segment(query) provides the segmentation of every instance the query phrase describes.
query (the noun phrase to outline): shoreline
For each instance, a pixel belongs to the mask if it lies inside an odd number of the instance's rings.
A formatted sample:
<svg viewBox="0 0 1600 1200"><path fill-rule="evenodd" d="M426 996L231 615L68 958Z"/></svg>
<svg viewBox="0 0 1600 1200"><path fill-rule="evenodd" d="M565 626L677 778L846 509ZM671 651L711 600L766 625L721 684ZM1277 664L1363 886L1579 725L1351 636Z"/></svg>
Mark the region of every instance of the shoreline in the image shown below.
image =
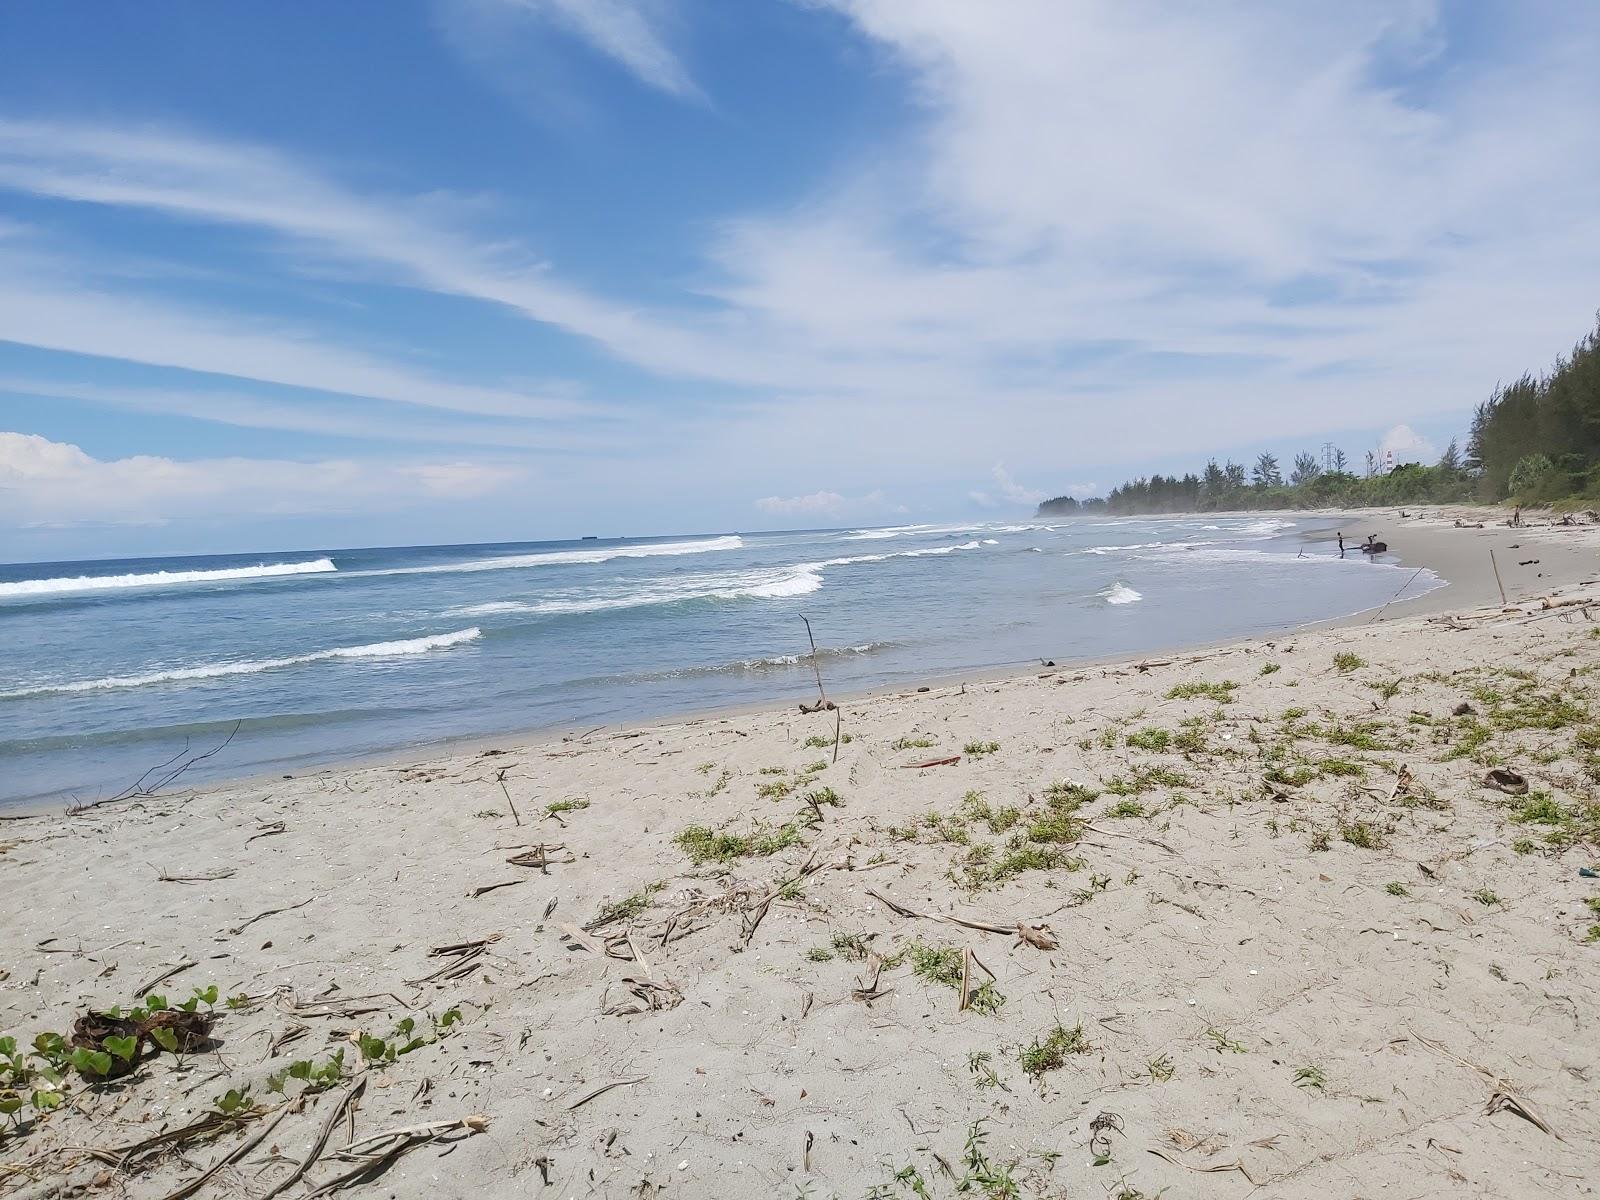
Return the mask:
<svg viewBox="0 0 1600 1200"><path fill-rule="evenodd" d="M1589 781L1600 718L1600 588L1573 580L1556 590L1530 566L1516 609L1454 604L1106 665L1076 664L850 698L835 761L833 716L771 706L562 740L557 737L160 795L67 816L51 812L0 825L0 868L11 905L0 930L0 1031L26 1044L91 1007L133 1002L157 980L174 1001L214 983L224 1056L153 1054L112 1090L70 1082L72 1101L5 1145L26 1197L84 1184L105 1168L72 1147L124 1144L197 1121L225 1088L249 1089L281 1152L245 1172L265 1189L309 1152L313 1185L344 1169L315 1149L343 1094L362 1085L358 1133L485 1116L442 1157L426 1145L354 1194L411 1198L568 1193L718 1195L731 1171L753 1172L770 1194L859 1195L909 1165L931 1182L980 1127L990 1156L1035 1194L1085 1194L1107 1184L1226 1200L1251 1183L1306 1200L1342 1191L1521 1196L1581 1175L1600 1149L1590 1085L1600 1052L1580 1031L1600 1020L1600 961L1584 930L1600 921L1600 888L1577 872L1600 859L1600 811ZM120 1183L135 1200L159 1197L247 1142L230 1130L215 1145L132 1164ZM296 1059L322 1064L343 1047L343 1079L323 1094L267 1085ZM355 1034L387 1040L408 1019L428 1036L405 1055L362 1062ZM1548 1121L1564 1141L1487 1102L1497 1088ZM1490 763L1529 781L1521 796L1482 786ZM1118 1116L1107 1143L1090 1126L1101 1111ZM1468 559L1483 546L1448 529Z"/></svg>
<svg viewBox="0 0 1600 1200"><path fill-rule="evenodd" d="M1409 581L1394 600L1353 612L1247 636L1180 642L1153 649L1134 660L1120 653L1050 661L1075 669L1127 666L1139 661L1290 636L1298 632L1340 628L1498 602L1499 595L1486 550L1498 548L1509 601L1516 602L1600 573L1600 526L1506 528L1510 509L1450 505L1409 507L1403 520L1396 510L1293 510L1205 514L1211 516L1341 521L1388 541L1401 566L1429 571L1443 582L1419 594L1409 595ZM713 703L596 726L573 724L464 735L298 765L290 758L264 770L208 778L193 791L257 787L290 778L308 778L379 766L420 766L434 759L499 747L534 749L567 743L581 735L678 728L711 720L783 711L802 701L799 694L789 700L770 698L724 704ZM999 664L985 667L921 672L912 678L830 696L840 706L865 703L924 687L953 687L1027 676L1039 665ZM0 805L0 819L13 820L72 807L60 794ZM1525 540L1552 544L1555 560L1531 572L1506 557L1507 549ZM1465 529L1446 523L1470 514L1484 520L1485 529ZM1333 533L1320 530L1303 537L1307 545L1332 545ZM1129 522L1170 519L1154 516L1118 518ZM1346 536L1353 547L1363 535Z"/></svg>

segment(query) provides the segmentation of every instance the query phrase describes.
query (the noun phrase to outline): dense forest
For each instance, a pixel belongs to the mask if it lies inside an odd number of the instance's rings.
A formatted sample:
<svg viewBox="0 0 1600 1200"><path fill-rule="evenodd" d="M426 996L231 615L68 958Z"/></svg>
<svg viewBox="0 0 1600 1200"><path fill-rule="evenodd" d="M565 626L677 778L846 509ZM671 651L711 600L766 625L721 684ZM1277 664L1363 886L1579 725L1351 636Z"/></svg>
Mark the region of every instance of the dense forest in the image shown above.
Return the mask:
<svg viewBox="0 0 1600 1200"><path fill-rule="evenodd" d="M1069 515L1080 511L1125 514L1264 509L1380 506L1408 503L1498 501L1531 504L1600 502L1600 330L1599 326L1539 378L1529 374L1497 390L1476 408L1464 450L1453 440L1436 464L1402 464L1386 472L1370 451L1358 465L1333 446L1299 453L1285 471L1275 454L1261 453L1251 465L1211 460L1200 473L1140 478L1121 484L1102 499L1053 498L1039 505L1039 515Z"/></svg>

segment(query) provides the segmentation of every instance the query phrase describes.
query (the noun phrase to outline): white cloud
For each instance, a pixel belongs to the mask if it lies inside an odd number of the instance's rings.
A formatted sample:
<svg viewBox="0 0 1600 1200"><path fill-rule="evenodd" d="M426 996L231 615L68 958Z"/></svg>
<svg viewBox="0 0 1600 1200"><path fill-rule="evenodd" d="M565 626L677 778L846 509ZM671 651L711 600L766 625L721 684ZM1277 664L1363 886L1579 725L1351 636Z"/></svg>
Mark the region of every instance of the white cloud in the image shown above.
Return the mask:
<svg viewBox="0 0 1600 1200"><path fill-rule="evenodd" d="M996 463L992 471L1000 496L1009 503L1020 505L1035 506L1047 498L1047 493L1027 488L1017 481L1003 463Z"/></svg>
<svg viewBox="0 0 1600 1200"><path fill-rule="evenodd" d="M1393 427L1383 436L1379 448L1380 455L1392 452L1397 462L1431 462L1438 457L1439 452L1433 443L1413 430L1409 425L1401 424Z"/></svg>
<svg viewBox="0 0 1600 1200"><path fill-rule="evenodd" d="M409 195L360 191L313 164L264 147L140 126L0 120L0 189L235 228L278 269L339 266L346 276L494 306L582 339L652 374L754 389L711 420L677 414L663 401L652 429L693 430L693 453L650 462L661 473L720 473L774 445L816 444L816 428L850 429L817 450L820 477L876 480L895 491L965 477L973 462L1007 461L1028 479L1084 476L1100 461L1207 452L1471 409L1494 382L1547 362L1592 320L1600 259L1600 80L1594 70L1600 7L1492 6L1471 45L1452 46L1438 5L1421 0L1361 0L1307 10L1254 2L1200 10L1173 2L828 0L918 106L913 128L874 139L871 157L836 163L811 195L787 196L769 212L696 212L693 228L716 230L693 294L649 305L601 296L537 253L538 229L507 238L513 205L467 204L418 182ZM330 388L492 414L554 413L571 396L453 380L318 340L275 321L190 311L73 277L15 280L1 263L0 338ZM593 21L584 37L666 93L682 69L649 6L540 0L542 21ZM755 476L724 484L724 504L782 486ZM625 436L621 423L595 431L599 441ZM1005 487L983 486L985 502L1004 501Z"/></svg>
<svg viewBox="0 0 1600 1200"><path fill-rule="evenodd" d="M1100 484L1093 482L1078 482L1069 484L1066 490L1066 494L1081 499L1097 496L1101 493Z"/></svg>
<svg viewBox="0 0 1600 1200"><path fill-rule="evenodd" d="M6 271L0 257L0 339L61 351L330 392L383 399L417 407L502 416L536 417L571 416L594 408L564 397L549 397L451 380L428 371L331 344L305 330L265 320L214 315L156 301Z"/></svg>
<svg viewBox="0 0 1600 1200"><path fill-rule="evenodd" d="M624 66L648 85L681 97L697 96L699 91L681 62L657 31L646 5L628 0L511 0L517 5L534 12L547 13L551 19L571 30L596 49Z"/></svg>
<svg viewBox="0 0 1600 1200"><path fill-rule="evenodd" d="M644 84L680 99L703 100L703 95L664 32L673 7L664 0L434 0L436 18L448 44L515 99L529 94L539 99L534 108L571 115L576 109L573 96L560 94L575 84L536 40L549 28L570 35L629 72Z"/></svg>
<svg viewBox="0 0 1600 1200"><path fill-rule="evenodd" d="M880 489L853 498L831 491L821 490L813 493L788 497L770 496L758 499L754 502L756 507L766 513L785 516L836 517L891 508ZM897 505L892 511L904 511Z"/></svg>
<svg viewBox="0 0 1600 1200"><path fill-rule="evenodd" d="M994 493L980 488L968 491L968 497L980 506L988 508L1002 506L1036 506L1048 497L1047 493L1028 488L1019 483L1003 463L996 463L991 472L995 485Z"/></svg>
<svg viewBox="0 0 1600 1200"><path fill-rule="evenodd" d="M247 458L184 460L145 455L112 460L96 459L77 446L27 434L0 431L0 492L4 497L8 524L60 526L81 522L137 524L201 517L325 514L358 511L380 504L402 509L415 507L422 500L468 500L496 493L525 478L524 471L502 465L461 462L381 464L346 459L309 462Z"/></svg>

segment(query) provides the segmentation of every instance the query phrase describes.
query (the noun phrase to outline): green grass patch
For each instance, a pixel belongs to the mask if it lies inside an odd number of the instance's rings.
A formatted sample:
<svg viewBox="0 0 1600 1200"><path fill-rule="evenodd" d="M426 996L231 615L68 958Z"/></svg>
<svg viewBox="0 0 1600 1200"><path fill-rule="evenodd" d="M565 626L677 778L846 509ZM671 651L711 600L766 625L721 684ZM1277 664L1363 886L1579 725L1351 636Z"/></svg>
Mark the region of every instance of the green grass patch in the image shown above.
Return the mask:
<svg viewBox="0 0 1600 1200"><path fill-rule="evenodd" d="M1174 739L1171 731L1156 727L1147 727L1128 735L1125 740L1127 746L1153 752L1166 752Z"/></svg>
<svg viewBox="0 0 1600 1200"><path fill-rule="evenodd" d="M1136 796L1160 787L1174 789L1192 786L1190 779L1180 772L1161 766L1140 766L1133 769L1129 777L1116 776L1105 784L1105 791L1118 796Z"/></svg>
<svg viewBox="0 0 1600 1200"><path fill-rule="evenodd" d="M1230 703L1233 698L1232 693L1241 686L1236 682L1227 680L1219 682L1190 682L1176 685L1167 692L1167 699L1185 699L1208 698L1220 704Z"/></svg>
<svg viewBox="0 0 1600 1200"><path fill-rule="evenodd" d="M1020 1050L1019 1057L1020 1065L1025 1073L1036 1080L1042 1078L1046 1073L1063 1067L1069 1055L1087 1053L1091 1048L1080 1023L1069 1030L1059 1024L1042 1037L1036 1037L1030 1045Z"/></svg>
<svg viewBox="0 0 1600 1200"><path fill-rule="evenodd" d="M718 832L701 825L692 825L680 832L673 840L697 867L711 862L726 864L744 857L766 857L801 841L799 826L789 823L775 829L760 827L748 834Z"/></svg>

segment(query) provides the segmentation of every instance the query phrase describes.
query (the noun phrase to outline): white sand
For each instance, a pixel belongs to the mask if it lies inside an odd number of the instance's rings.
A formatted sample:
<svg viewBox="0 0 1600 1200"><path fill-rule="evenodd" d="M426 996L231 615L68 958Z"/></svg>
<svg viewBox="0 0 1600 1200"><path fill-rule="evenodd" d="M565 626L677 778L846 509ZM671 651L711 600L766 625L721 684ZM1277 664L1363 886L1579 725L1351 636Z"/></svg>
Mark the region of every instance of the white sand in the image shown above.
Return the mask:
<svg viewBox="0 0 1600 1200"><path fill-rule="evenodd" d="M911 1196L911 1168L933 1196L957 1196L969 1128L982 1120L991 1183L962 1194L1048 1196L1338 1196L1588 1196L1600 1161L1600 945L1584 944L1600 882L1577 874L1600 858L1590 739L1600 730L1599 643L1581 607L1542 610L1536 596L1600 599L1591 533L1437 529L1430 516L1363 524L1412 560L1456 554L1455 588L1353 625L1176 656L1157 665L1065 669L846 701L839 758L783 799L757 793L830 756L834 714L747 713L230 787L0 823L0 1029L26 1043L190 960L161 990L176 1000L205 984L258 1000L217 1017L218 1048L178 1066L164 1053L99 1091L70 1082L71 1104L0 1142L0 1194L165 1196L281 1116L271 1135L197 1194L257 1197L291 1173L349 1082L282 1112L265 1079L299 1057L322 1061L358 1029L388 1037L399 1019L459 1007L465 1019L442 1040L366 1071L356 1135L483 1113L487 1130L417 1147L353 1195L454 1196ZM238 1130L121 1168L85 1151L125 1146L200 1116L226 1088L248 1086L263 1111ZM916 976L908 945L974 951L1005 1001L994 1015L958 1011L958 989ZM1054 781L1103 789L1157 768L1173 773L1136 796L1104 794L1082 806L1075 844L1028 842ZM695 823L736 834L796 824L799 841L773 853L694 868L673 837ZM1500 613L1469 566L1492 540L1537 545L1509 583L1518 611ZM1490 760L1516 770L1570 815L1564 826L1514 821L1520 801L1480 785ZM1047 925L1060 947L1045 952L1005 935L894 915L868 888L922 912ZM1013 843L1072 862L969 888L971 849L1001 861ZM610 956L564 943L559 929L659 883L639 913L595 930ZM1059 1024L1089 1047L1033 1081L1019 1053ZM429 948L499 935L462 979L416 983L448 962ZM872 1001L854 998L875 967L818 954L841 934L888 958ZM292 1197L349 1169L342 1123ZM823 868L772 902L746 945L741 935L759 901L808 863ZM1177 684L1237 682L1230 703L1167 697ZM1188 748L1144 749L1126 739L1147 727L1189 736ZM550 848L548 874L505 859L540 843ZM988 805L1005 830L962 810L970 790ZM1507 1094L1555 1131L1490 1105ZM1090 1123L1102 1113L1110 1123L1095 1166ZM803 792L835 791L816 824ZM637 991L672 1006L628 1015ZM333 1015L290 1014L315 999L333 999ZM575 1107L603 1083L638 1078ZM905 769L950 754L958 765ZM473 887L520 881L472 899ZM1126 800L1146 815L1111 815Z"/></svg>

